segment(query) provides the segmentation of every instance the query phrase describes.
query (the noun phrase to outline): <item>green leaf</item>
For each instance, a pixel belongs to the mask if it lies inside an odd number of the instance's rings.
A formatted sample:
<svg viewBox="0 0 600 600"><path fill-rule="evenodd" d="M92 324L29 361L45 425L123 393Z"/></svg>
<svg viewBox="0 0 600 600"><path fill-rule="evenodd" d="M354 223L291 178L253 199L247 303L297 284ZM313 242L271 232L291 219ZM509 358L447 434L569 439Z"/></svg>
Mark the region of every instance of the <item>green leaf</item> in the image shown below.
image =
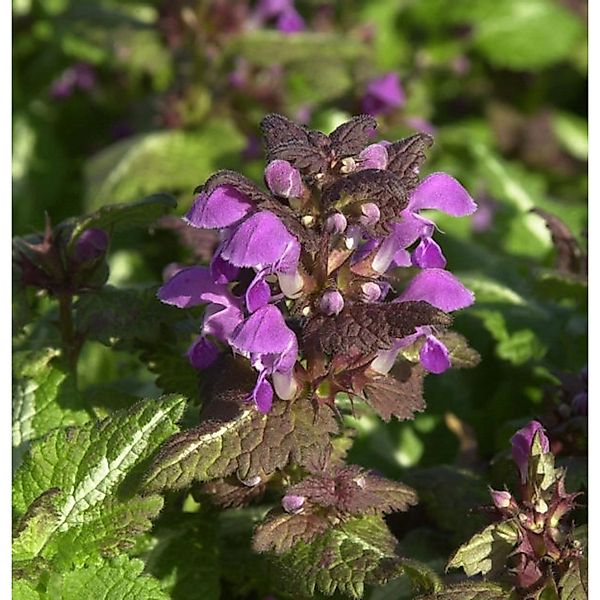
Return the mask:
<svg viewBox="0 0 600 600"><path fill-rule="evenodd" d="M142 227L150 225L160 217L175 209L177 204L174 198L168 194L157 193L135 202L120 204L112 204L102 207L90 214L74 220L70 220L65 223L73 225L68 244L71 248L79 236L86 230L92 228L98 228L106 230L110 233L129 228Z"/></svg>
<svg viewBox="0 0 600 600"><path fill-rule="evenodd" d="M79 600L86 598L97 600L169 600L169 596L161 589L161 585L155 578L142 574L145 565L141 560L128 558L124 555L111 560L101 561L97 560L64 574L53 574L48 585L48 598L59 598L63 600Z"/></svg>
<svg viewBox="0 0 600 600"><path fill-rule="evenodd" d="M478 12L471 17L474 26L473 43L494 66L526 70L540 68L553 64L567 58L580 37L585 35L583 23L571 12L553 0L488 0L483 2L479 1Z"/></svg>
<svg viewBox="0 0 600 600"><path fill-rule="evenodd" d="M76 305L76 320L78 330L85 332L87 336L99 341L106 345L113 345L119 340L131 340L136 339L143 342L157 342L160 338L164 324L170 325L182 317L181 311L174 307L166 305L156 299L156 287L123 289L105 285L102 289L81 295Z"/></svg>
<svg viewBox="0 0 600 600"><path fill-rule="evenodd" d="M297 594L314 595L316 589L329 596L337 590L354 598L361 598L364 592L365 583L376 583L385 580L380 570L385 569L386 563L395 557L394 551L396 542L381 517L370 516L351 519L336 526L315 539L311 543L299 542L287 553L278 558L276 564L280 567L282 580Z"/></svg>
<svg viewBox="0 0 600 600"><path fill-rule="evenodd" d="M447 331L440 335L439 338L444 344L448 350L451 364L453 368L472 368L478 365L481 361L481 357L478 352L469 346L466 338L457 332Z"/></svg>
<svg viewBox="0 0 600 600"><path fill-rule="evenodd" d="M331 450L329 434L337 432L337 426L333 413L329 407L323 405L315 409L310 399L300 398L292 402L282 401L275 402L269 414L261 414L251 405L230 421L205 421L197 427L174 435L160 450L146 475L145 486L148 491L153 492L164 489L179 489L187 487L194 481L206 481L236 473L242 481L259 475L269 474L285 466L291 458L300 465L308 466L323 465Z"/></svg>
<svg viewBox="0 0 600 600"><path fill-rule="evenodd" d="M89 161L85 170L87 185L86 206L91 209L117 202L129 201L144 194L151 194L161 191L169 191L190 196L194 188L210 176L213 171L226 166L223 161L225 156L238 154L244 147L245 139L230 122L223 120L211 120L202 128L193 132L170 130L141 134L115 144L103 150Z"/></svg>
<svg viewBox="0 0 600 600"><path fill-rule="evenodd" d="M88 423L78 428L55 430L33 446L15 476L13 487L13 505L15 515L20 518L13 547L13 560L30 560L39 556L63 564L83 560L99 551L113 553L131 544L131 540L140 532L148 529L162 507L162 499L158 496L136 496L131 489L139 475L136 470L161 442L177 430L175 424L184 409L183 398L173 396L157 400L144 400L127 411L121 411L102 421Z"/></svg>
<svg viewBox="0 0 600 600"><path fill-rule="evenodd" d="M31 442L41 437L53 429L69 425L79 425L89 421L90 415L85 404L85 400L77 390L74 378L60 359L61 351L53 348L47 348L42 350L16 352L13 358L13 409L12 426L13 470L19 465Z"/></svg>
<svg viewBox="0 0 600 600"><path fill-rule="evenodd" d="M220 569L216 522L214 517L201 513L180 513L159 526L155 532L152 549L144 556L145 570L160 580L164 591L169 593L171 600L186 600L199 597L203 600L218 600L220 596Z"/></svg>
<svg viewBox="0 0 600 600"><path fill-rule="evenodd" d="M24 580L17 579L12 582L12 600L41 600L45 597L34 588L31 584Z"/></svg>
<svg viewBox="0 0 600 600"><path fill-rule="evenodd" d="M517 600L510 592L498 585L490 582L478 582L474 583L462 583L446 587L444 590L424 596L419 596L417 600L513 600Z"/></svg>
<svg viewBox="0 0 600 600"><path fill-rule="evenodd" d="M569 568L559 581L560 600L587 600L588 596L588 569L587 560L583 559L579 560L574 560L571 564Z"/></svg>
<svg viewBox="0 0 600 600"><path fill-rule="evenodd" d="M512 551L518 539L518 531L516 525L511 521L505 521L488 526L481 532L476 534L465 544L460 547L451 558L446 568L463 568L468 577L479 574L492 576L505 568L505 563L508 556Z"/></svg>

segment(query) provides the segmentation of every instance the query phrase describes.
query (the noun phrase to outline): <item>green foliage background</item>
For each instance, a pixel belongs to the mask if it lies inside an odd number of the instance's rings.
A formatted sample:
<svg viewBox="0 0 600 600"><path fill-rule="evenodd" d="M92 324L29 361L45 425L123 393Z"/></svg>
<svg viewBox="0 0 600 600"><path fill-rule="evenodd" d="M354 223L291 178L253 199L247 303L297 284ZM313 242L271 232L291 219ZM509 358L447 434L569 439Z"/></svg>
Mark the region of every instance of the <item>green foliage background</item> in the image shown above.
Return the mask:
<svg viewBox="0 0 600 600"><path fill-rule="evenodd" d="M380 137L392 140L411 134L423 119L435 128L435 142L426 171L446 170L463 183L492 219L483 231L470 219L437 218L448 266L476 295L477 303L457 316L456 327L482 356L481 364L472 370L455 370L426 379L427 410L411 422L385 424L367 412L349 421L358 430L349 460L414 486L422 499L418 507L388 520L406 555L422 561L439 574L452 550L481 527L481 519L469 511L487 502L486 484L500 487L512 477L507 455L509 436L526 421L553 413L545 392L561 372L578 372L587 362L587 287L584 280L555 271L556 249L544 221L529 210L539 207L561 218L584 248L587 234L587 3L583 0L402 0L297 1L308 28L287 36L270 27L249 28L245 1L13 0L13 231L19 237L43 229L45 212L53 223L152 194L169 193L178 198L177 215L189 208L193 189L218 168L233 168L260 180L263 158L248 157L247 147L265 113L277 111L294 118L309 109L309 125L328 132L359 110L368 79L392 71L400 75L407 103L380 120ZM52 598L75 598L111 579L123 582L123 591L92 593L93 598L262 598L278 591L269 584L268 567L241 544L265 510L250 507L216 514L190 497L169 498L152 530L149 521L161 510L163 499L126 490L143 461L175 428L174 414L183 409L176 397L159 399L161 417L137 448L121 436L112 451L130 457L88 499L77 466L87 458L58 452L74 433L85 440L80 448L105 443L110 432L94 430L93 420L111 415L135 428L147 418L137 399L180 393L199 405L195 374L181 355L197 326L197 315L184 317L152 301L164 267L171 262L193 264L198 258L169 231L147 225L163 211L157 196L152 208L106 211L96 218L112 230L108 286L79 302L75 318L89 333L75 375L61 362L54 304L46 297L15 285L15 326L13 462L36 462L15 478L17 517L33 508L40 520L30 519L14 557L20 574L51 566L43 587ZM95 70L95 86L58 100L51 95L52 83L74 64L83 61ZM569 464L572 486L586 490L585 438L576 451L557 456ZM412 598L409 584L401 579L365 593L373 600ZM40 589L21 578L15 587L15 598L44 598ZM246 87L232 87L230 77L241 61L250 74ZM53 486L51 472L61 477L61 495L37 496ZM100 536L112 551L91 561ZM117 227L119 218L137 226L124 232Z"/></svg>

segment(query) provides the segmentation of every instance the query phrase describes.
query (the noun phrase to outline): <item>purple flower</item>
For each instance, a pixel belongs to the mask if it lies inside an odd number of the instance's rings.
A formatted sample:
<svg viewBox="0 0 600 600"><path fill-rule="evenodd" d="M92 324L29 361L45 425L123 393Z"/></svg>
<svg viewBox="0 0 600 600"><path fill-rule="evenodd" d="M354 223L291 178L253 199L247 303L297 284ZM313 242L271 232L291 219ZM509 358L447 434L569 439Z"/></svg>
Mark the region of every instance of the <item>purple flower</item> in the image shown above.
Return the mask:
<svg viewBox="0 0 600 600"><path fill-rule="evenodd" d="M430 237L424 237L415 249L412 254L411 260L413 265L423 269L430 268L438 268L443 269L446 265L446 260L439 245Z"/></svg>
<svg viewBox="0 0 600 600"><path fill-rule="evenodd" d="M428 371L436 374L440 374L446 371L451 366L448 351L445 345L434 336L432 335L426 335L425 342L420 351L420 361L424 368Z"/></svg>
<svg viewBox="0 0 600 600"><path fill-rule="evenodd" d="M254 206L250 199L231 185L222 185L213 190L210 194L200 192L184 219L188 223L194 227L208 229L215 229L227 227L236 223L252 210Z"/></svg>
<svg viewBox="0 0 600 600"><path fill-rule="evenodd" d="M507 509L513 505L516 507L516 504L510 492L506 491L500 491L494 490L490 488L490 494L495 507L501 510Z"/></svg>
<svg viewBox="0 0 600 600"><path fill-rule="evenodd" d="M269 267L275 271L292 272L296 270L300 251L298 241L288 231L279 218L269 211L260 211L252 215L235 228L228 239L224 242L221 252L221 257L237 267L253 267L260 270Z"/></svg>
<svg viewBox="0 0 600 600"><path fill-rule="evenodd" d="M89 64L82 62L75 64L68 68L52 83L50 93L53 98L58 99L63 99L73 94L76 89L87 91L91 90L95 84L96 80L95 74L92 68Z"/></svg>
<svg viewBox="0 0 600 600"><path fill-rule="evenodd" d="M342 233L346 230L347 224L347 219L343 214L339 213L334 213L327 218L326 223L326 231L330 233L335 233L337 234Z"/></svg>
<svg viewBox="0 0 600 600"><path fill-rule="evenodd" d="M167 282L160 288L157 295L162 302L182 308L192 307L204 303L212 302L226 306L236 302L226 285L215 283L209 269L201 266L195 266L180 270Z"/></svg>
<svg viewBox="0 0 600 600"><path fill-rule="evenodd" d="M201 335L190 347L187 353L188 358L193 367L197 369L205 369L212 365L217 359L220 353L219 349L214 344Z"/></svg>
<svg viewBox="0 0 600 600"><path fill-rule="evenodd" d="M526 483L528 474L528 464L534 439L537 433L541 446L542 452L547 453L550 448L549 441L546 435L543 427L538 421L531 421L530 423L515 433L511 439L512 451L512 457L520 473L521 483Z"/></svg>
<svg viewBox="0 0 600 600"><path fill-rule="evenodd" d="M393 71L382 76L369 81L367 85L365 94L362 99L361 103L363 112L373 115L387 114L404 105L405 101L405 94L400 82L398 75Z"/></svg>
<svg viewBox="0 0 600 600"><path fill-rule="evenodd" d="M275 160L270 162L265 171L265 180L270 190L277 196L288 198L292 197L296 198L301 196L304 190L300 172L296 169L288 162L284 160Z"/></svg>
<svg viewBox="0 0 600 600"><path fill-rule="evenodd" d="M276 25L277 29L282 32L288 34L296 33L305 30L305 24L303 19L299 13L293 8L292 8L285 11L278 17Z"/></svg>
<svg viewBox="0 0 600 600"><path fill-rule="evenodd" d="M419 211L425 209L436 209L456 217L471 215L478 207L461 184L452 177L444 173L438 172L429 176L420 183L411 194L408 205L401 213L399 222L394 224L392 232L383 242L373 264L373 268L382 273L391 265L392 261L398 250L405 249L418 239L426 240L431 238L435 229L433 222L419 215ZM445 259L439 246L429 244L421 247L415 260L422 260L425 267L445 264ZM429 250L429 254L425 257L425 250Z"/></svg>
<svg viewBox="0 0 600 600"><path fill-rule="evenodd" d="M96 228L91 228L84 231L76 240L75 245L74 257L76 261L81 263L96 260L105 253L108 247L109 239L108 235L104 230Z"/></svg>
<svg viewBox="0 0 600 600"><path fill-rule="evenodd" d="M282 502L282 506L286 512L291 513L298 513L302 508L305 502L306 498L302 496L290 494L283 497Z"/></svg>
<svg viewBox="0 0 600 600"><path fill-rule="evenodd" d="M377 204L368 202L361 205L361 213L360 222L366 226L370 226L375 225L379 221L380 217L380 212L379 208Z"/></svg>
<svg viewBox="0 0 600 600"><path fill-rule="evenodd" d="M344 299L341 293L336 290L328 290L323 293L319 305L321 311L323 314L330 315L337 315L343 310L344 304Z"/></svg>
<svg viewBox="0 0 600 600"><path fill-rule="evenodd" d="M435 126L424 118L416 116L411 117L406 117L405 122L408 126L418 131L431 135L435 135L437 131Z"/></svg>

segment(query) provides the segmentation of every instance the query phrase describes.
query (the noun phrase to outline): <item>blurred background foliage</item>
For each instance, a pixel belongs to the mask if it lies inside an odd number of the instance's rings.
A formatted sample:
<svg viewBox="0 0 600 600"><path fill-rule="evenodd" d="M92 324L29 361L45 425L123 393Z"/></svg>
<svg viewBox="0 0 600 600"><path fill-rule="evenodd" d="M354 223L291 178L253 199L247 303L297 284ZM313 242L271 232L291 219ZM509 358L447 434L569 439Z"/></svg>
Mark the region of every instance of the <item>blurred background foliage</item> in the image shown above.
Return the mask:
<svg viewBox="0 0 600 600"><path fill-rule="evenodd" d="M427 560L435 567L480 524L468 511L485 501L486 482L499 487L507 476L507 442L515 429L533 416L557 427L555 449L568 448L562 437L571 425L559 378L563 373L579 373L587 361L587 287L585 269L560 269L560 248L534 207L559 217L573 234L573 242L585 249L587 230L587 5L586 0L297 0L300 23L288 28L274 17L260 15L255 2L216 0L13 0L13 228L16 236L42 229L46 212L54 223L114 203L132 201L150 193L169 192L178 198L178 215L190 207L193 189L218 168L233 168L260 180L264 165L256 126L267 112L278 112L327 132L364 108L372 81L391 74L399 83L394 96L377 109L381 139L394 140L421 129L436 136L425 172L445 170L461 181L481 206L471 219L436 218L449 266L477 295L476 305L457 316L456 325L483 357L479 367L426 378L427 410L413 422L384 424L371 415L358 413L352 423L358 430L350 459L417 486L423 503L394 524L413 557ZM153 332L143 331L134 356L125 342L115 346L107 331L83 349L79 383L92 394L113 381L133 395L157 393L156 363L176 365L181 375L173 382L162 372L158 387L195 394L195 377L180 354L153 346ZM112 239L109 283L118 288L140 288L160 283L164 266L173 262L190 264L208 256L198 240L180 244L172 221L151 231L133 230ZM585 443L580 442L568 450L576 485L585 481ZM42 318L26 330L30 347L49 344ZM401 583L376 592L372 598L401 597ZM439 498L453 498L454 517L448 520ZM37 300L38 315L52 315L43 298ZM112 397L115 403L131 401L125 393ZM142 314L153 315L147 295ZM179 331L194 330L189 324L178 324Z"/></svg>

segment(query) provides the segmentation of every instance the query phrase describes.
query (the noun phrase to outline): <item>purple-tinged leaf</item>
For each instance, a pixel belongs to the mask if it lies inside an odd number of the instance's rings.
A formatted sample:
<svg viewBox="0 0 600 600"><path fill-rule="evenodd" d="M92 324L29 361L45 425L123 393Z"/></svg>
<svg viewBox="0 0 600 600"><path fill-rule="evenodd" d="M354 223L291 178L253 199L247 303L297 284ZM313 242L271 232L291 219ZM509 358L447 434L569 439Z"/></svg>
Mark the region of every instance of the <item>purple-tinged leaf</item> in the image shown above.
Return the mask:
<svg viewBox="0 0 600 600"><path fill-rule="evenodd" d="M387 146L388 158L388 162L387 169L398 176L407 190L413 189L419 183L419 170L426 158L425 151L433 145L433 139L430 135L423 133L418 133Z"/></svg>
<svg viewBox="0 0 600 600"><path fill-rule="evenodd" d="M358 115L336 128L329 136L331 143L337 158L342 158L356 155L367 146L372 139L377 127L377 121L372 115Z"/></svg>

